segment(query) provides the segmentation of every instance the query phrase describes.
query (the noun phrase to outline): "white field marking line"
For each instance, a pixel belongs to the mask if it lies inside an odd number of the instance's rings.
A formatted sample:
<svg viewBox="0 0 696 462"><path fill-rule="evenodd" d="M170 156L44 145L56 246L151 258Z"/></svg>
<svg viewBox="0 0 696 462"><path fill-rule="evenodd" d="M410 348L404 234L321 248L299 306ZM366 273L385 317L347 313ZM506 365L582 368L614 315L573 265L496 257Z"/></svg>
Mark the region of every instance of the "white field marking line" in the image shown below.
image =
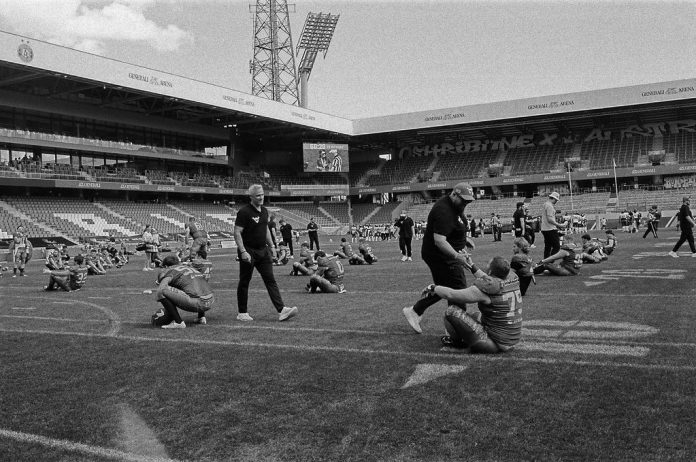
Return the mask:
<svg viewBox="0 0 696 462"><path fill-rule="evenodd" d="M582 293L540 292L529 293L529 297L579 297L591 295L593 297L635 298L659 298L664 299L669 298L673 299L692 298L693 294L686 293L682 294L628 293L630 294L604 293L600 293L590 291ZM349 290L342 297L353 294L366 295L419 295L419 292L401 291L365 291ZM121 291L121 295L143 295L142 290L138 292L123 292L124 288L110 287L98 288L99 291L114 290ZM312 297L303 290L300 288L293 290L286 290L281 292L300 294L310 297ZM225 292L236 293L236 288L234 289L215 289L214 293ZM249 293L267 293L266 288L262 289L249 289ZM13 297L26 297L26 295L11 294L3 295L4 298ZM36 291L36 289L27 287L17 287L12 290L17 291L21 289ZM318 294L321 295L330 295L328 294Z"/></svg>
<svg viewBox="0 0 696 462"><path fill-rule="evenodd" d="M32 434L4 429L0 429L0 437L10 439L24 443L37 444L65 451L76 452L92 455L105 458L136 462L175 462L174 459L146 456L135 454L114 449L74 442L67 440L58 439Z"/></svg>
<svg viewBox="0 0 696 462"><path fill-rule="evenodd" d="M176 343L188 343L202 345L236 346L241 347L297 350L298 351L321 351L339 353L397 356L417 358L423 358L454 359L487 362L502 361L516 361L528 363L547 364L567 364L579 366L590 366L616 368L623 367L637 369L671 371L685 371L696 372L696 366L649 364L607 361L569 360L550 358L523 358L507 355L465 355L455 352L411 352L346 348L298 345L290 345L210 340L135 336L122 335L114 336L100 334L77 332L61 332L41 330L0 329L0 332L58 335L69 335L92 338L112 338L120 340L146 341Z"/></svg>
<svg viewBox="0 0 696 462"><path fill-rule="evenodd" d="M306 332L325 333L341 333L375 335L406 336L413 336L413 332L361 330L290 327L257 326L226 324L209 324L205 326L205 330L217 329L260 330L281 331L302 333ZM653 347L696 348L696 343L654 342L632 341L626 341L611 339L605 339L611 343L597 344L595 339L552 337L553 341L549 341L549 337L543 335L539 336L534 336L534 329L522 334L526 338L531 337L536 340L535 344L541 344L545 343L552 344L561 343L568 339L566 343L579 344L586 344L604 347L615 345L642 347ZM10 315L0 315L0 318L30 319L77 323L100 323L104 321L95 319L78 319L49 317ZM144 326L145 322L122 321L120 325ZM428 334L423 334L422 337L438 338L442 335Z"/></svg>
<svg viewBox="0 0 696 462"><path fill-rule="evenodd" d="M86 297L89 299L93 299L108 300L112 298L113 297L109 297L91 296Z"/></svg>
<svg viewBox="0 0 696 462"><path fill-rule="evenodd" d="M78 300L73 300L60 303L63 304L67 303L70 304L80 304L97 309L106 315L109 323L109 329L106 335L112 337L116 335L120 329L121 322L120 318L117 313L110 309L106 307L96 304L84 301ZM51 302L55 302L55 299L46 297L31 297L34 298Z"/></svg>
<svg viewBox="0 0 696 462"><path fill-rule="evenodd" d="M13 307L10 309L15 310L34 310L37 308L33 307Z"/></svg>

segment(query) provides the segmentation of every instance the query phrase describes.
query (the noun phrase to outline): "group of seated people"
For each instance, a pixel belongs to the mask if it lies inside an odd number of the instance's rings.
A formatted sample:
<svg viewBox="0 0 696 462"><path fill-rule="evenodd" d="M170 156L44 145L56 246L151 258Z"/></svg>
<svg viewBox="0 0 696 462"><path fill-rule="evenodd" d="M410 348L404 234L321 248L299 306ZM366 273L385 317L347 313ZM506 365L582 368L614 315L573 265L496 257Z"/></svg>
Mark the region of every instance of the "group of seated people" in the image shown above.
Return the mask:
<svg viewBox="0 0 696 462"><path fill-rule="evenodd" d="M105 275L108 269L115 268L120 268L129 261L128 253L123 242L116 242L115 237L104 243L84 243L80 253L73 258L74 264L70 264L71 258L65 245L57 244L47 247L45 255L45 272L50 274L49 283L44 289L48 291L53 290L59 287L65 291L79 290L84 284L86 275Z"/></svg>

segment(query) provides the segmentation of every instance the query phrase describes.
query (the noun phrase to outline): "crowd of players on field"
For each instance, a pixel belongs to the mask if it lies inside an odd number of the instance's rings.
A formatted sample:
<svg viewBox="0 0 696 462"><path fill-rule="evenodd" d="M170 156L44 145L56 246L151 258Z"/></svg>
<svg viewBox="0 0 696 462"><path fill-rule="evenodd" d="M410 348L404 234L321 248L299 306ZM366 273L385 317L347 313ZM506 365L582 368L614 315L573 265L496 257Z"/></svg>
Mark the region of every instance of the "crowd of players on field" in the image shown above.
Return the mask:
<svg viewBox="0 0 696 462"><path fill-rule="evenodd" d="M273 266L291 265L290 276L309 276L306 292L345 293L343 259L351 265L371 265L378 261L368 241L398 236L403 262L412 261L410 243L413 238L423 238L422 260L430 267L434 283L425 287L420 302L403 310L408 322L416 332L421 333L420 320L427 307L444 298L449 303L444 320L449 335L442 338L443 345L478 353L494 353L510 351L521 337L521 301L538 275L572 276L579 274L582 265L604 262L618 245L613 230L605 229L606 239L592 238L587 232L586 221L582 215L565 216L553 208L559 196L552 192L547 213L560 240L558 247L536 263L530 256L540 219L529 217L524 203L520 202L513 217L513 253L510 259L498 256L490 261L486 270L479 269L472 261L473 242L468 238L481 236L463 214L466 204L475 200L470 185L461 184L434 205L420 236L416 232L416 224L404 212L390 227L390 237L374 234L364 235L354 226L331 255L320 248L318 239L312 235L318 228L312 219L307 229L310 241L301 243L297 259L293 253L292 242L298 236L288 232L288 225L281 219L277 246L273 223ZM185 245L160 259L163 250L156 232L150 225L144 230L141 244L135 249L145 255L144 272L162 268L157 279L156 299L163 307L152 316L152 324L166 329L186 327L178 310L196 313L194 323L207 324L205 314L216 302L209 283L213 264L208 260L209 236L192 217L185 228ZM103 275L128 263L131 255L122 241L112 238L104 243L83 244L72 265L66 247L57 244L45 250L45 272L50 274L46 291L61 289L68 292L82 289L88 275ZM19 227L9 247L14 277L25 276L25 265L31 259L32 249L23 227ZM648 213L645 237L651 232L656 238L660 213L654 205ZM640 227L641 217L627 213L620 223L624 232L634 232ZM494 242L502 239L495 214L491 219ZM466 286L462 269L469 269L475 278L472 285ZM479 313L473 316L467 313L466 303L478 303ZM600 228L606 228L606 222L600 222ZM573 234L581 234L578 241Z"/></svg>

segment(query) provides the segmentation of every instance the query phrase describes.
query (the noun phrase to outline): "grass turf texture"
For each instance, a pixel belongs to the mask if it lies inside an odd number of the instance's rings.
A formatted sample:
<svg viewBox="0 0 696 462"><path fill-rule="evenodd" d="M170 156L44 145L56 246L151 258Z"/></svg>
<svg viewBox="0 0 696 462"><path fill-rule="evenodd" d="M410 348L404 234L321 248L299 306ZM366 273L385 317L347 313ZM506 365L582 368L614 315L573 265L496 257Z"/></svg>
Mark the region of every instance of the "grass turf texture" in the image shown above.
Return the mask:
<svg viewBox="0 0 696 462"><path fill-rule="evenodd" d="M89 278L84 290L74 293L40 291L47 279L38 262L30 262L28 278L1 278L0 321L0 430L56 439L53 447L0 433L0 460L114 460L119 454L86 453L68 446L69 442L118 451L134 460L147 456L191 460L691 460L695 457L696 370L693 298L695 259L666 257L678 235L664 230L659 240L618 233L619 247L606 263L584 266L579 277L565 278L540 276L524 300L525 329L521 346L509 355L471 356L440 350L444 301L430 308L423 317L423 336L413 333L400 312L403 306L412 304L431 276L419 257L420 241L414 244L414 262L401 262L396 241L371 243L381 261L372 266L346 266L347 295L307 294L303 289L308 277L290 277L288 266L274 269L287 304L300 307L299 316L280 324L257 273L252 281L249 307L254 323L235 321L238 267L229 250L213 251L213 285L218 301L208 316L209 325L171 331L149 328L149 318L159 305L141 290L152 288L156 273L140 272L142 257L134 257L127 267ZM481 267L494 255L511 256L512 238L494 244L488 236L476 240L475 260ZM464 370L403 388L421 364L434 368L460 365ZM139 442L132 439L138 424L123 416L135 415L152 435ZM531 250L536 261L541 257L540 248ZM657 279L668 274L684 279ZM608 273L629 268L633 273ZM328 251L337 243L323 242Z"/></svg>

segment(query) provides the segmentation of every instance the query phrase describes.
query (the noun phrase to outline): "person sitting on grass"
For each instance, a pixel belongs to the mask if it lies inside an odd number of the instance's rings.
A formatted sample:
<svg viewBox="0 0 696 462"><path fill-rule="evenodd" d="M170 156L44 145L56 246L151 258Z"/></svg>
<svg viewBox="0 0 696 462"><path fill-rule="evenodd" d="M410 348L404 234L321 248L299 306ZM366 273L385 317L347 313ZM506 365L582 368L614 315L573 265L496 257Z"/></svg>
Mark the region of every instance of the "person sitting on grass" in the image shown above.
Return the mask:
<svg viewBox="0 0 696 462"><path fill-rule="evenodd" d="M582 254L577 252L578 248L574 242L572 235L565 235L563 244L558 252L543 259L533 269L534 274L541 274L547 271L552 275L561 276L573 276L579 274L582 263ZM557 260L561 263L556 264Z"/></svg>
<svg viewBox="0 0 696 462"><path fill-rule="evenodd" d="M324 293L345 293L346 291L343 282L344 272L344 268L337 256L327 256L324 251L317 251L314 256L317 262L318 266L317 272L311 276L309 282L305 288L306 291L314 293L318 290Z"/></svg>
<svg viewBox="0 0 696 462"><path fill-rule="evenodd" d="M442 346L460 349L469 353L483 353L490 354L510 351L520 341L522 330L522 297L517 275L511 270L508 261L498 255L489 262L488 272L479 269L467 253L462 266L471 271L475 278L472 285L464 289L457 290L433 284L426 287L422 292L423 296L430 296L434 295L447 300L449 304L445 312L444 325L449 335L441 337ZM467 303L478 303L480 317L468 314L465 307Z"/></svg>
<svg viewBox="0 0 696 462"><path fill-rule="evenodd" d="M520 291L522 296L524 296L529 286L532 282L536 283L532 269L533 261L529 255L530 245L526 238L520 237L514 240L513 245L513 257L511 258L510 265L511 269L517 274L520 282Z"/></svg>
<svg viewBox="0 0 696 462"><path fill-rule="evenodd" d="M152 324L160 326L164 329L186 328L186 326L177 309L197 313L197 317L193 322L197 324L207 324L205 313L211 308L215 301L212 290L206 281L204 275L192 268L181 263L178 257L174 255L168 255L162 262L163 269L158 277L157 282L159 286L156 295L156 300L162 304L164 311L162 316L153 315Z"/></svg>
<svg viewBox="0 0 696 462"><path fill-rule="evenodd" d="M50 274L48 285L44 287L44 290L49 291L55 290L59 287L66 292L77 291L83 287L87 279L88 269L84 264L85 259L80 254L74 257L74 261L77 266L69 267L64 267L63 269L55 270L46 269L44 271Z"/></svg>
<svg viewBox="0 0 696 462"><path fill-rule="evenodd" d="M101 264L99 256L96 249L92 249L90 253L85 256L85 263L88 269L88 275L105 275L106 271L102 264Z"/></svg>
<svg viewBox="0 0 696 462"><path fill-rule="evenodd" d="M310 251L308 242L303 242L301 245L300 254L297 262L293 262L293 268L289 274L293 276L302 275L309 275L314 274L317 268L317 265Z"/></svg>
<svg viewBox="0 0 696 462"><path fill-rule="evenodd" d="M347 240L347 238L343 237L345 238L341 238L341 242L337 251L335 251L333 255L341 259L350 259L355 253L353 250L352 246Z"/></svg>
<svg viewBox="0 0 696 462"><path fill-rule="evenodd" d="M64 263L62 259L58 250L56 248L48 250L47 255L45 260L45 264L46 268L52 271L60 270L64 269Z"/></svg>
<svg viewBox="0 0 696 462"><path fill-rule="evenodd" d="M290 253L289 252L288 247L285 241L281 241L278 245L278 250L277 254L273 259L273 266L282 266L286 265L289 261L290 257Z"/></svg>

